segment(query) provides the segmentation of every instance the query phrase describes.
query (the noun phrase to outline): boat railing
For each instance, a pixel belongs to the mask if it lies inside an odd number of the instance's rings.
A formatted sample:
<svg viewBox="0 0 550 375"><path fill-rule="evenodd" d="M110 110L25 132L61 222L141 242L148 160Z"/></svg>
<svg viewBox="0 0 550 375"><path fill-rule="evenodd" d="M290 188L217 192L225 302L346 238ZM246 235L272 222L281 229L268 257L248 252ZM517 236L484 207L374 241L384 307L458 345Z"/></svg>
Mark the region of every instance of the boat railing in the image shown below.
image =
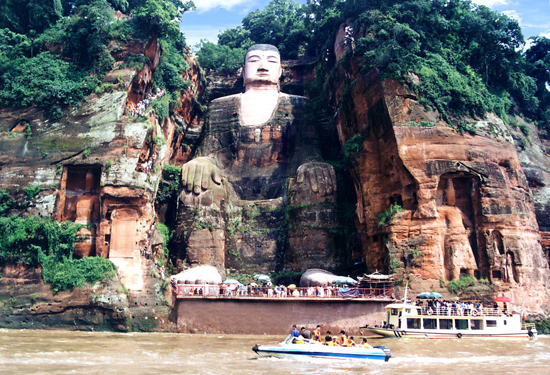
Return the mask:
<svg viewBox="0 0 550 375"><path fill-rule="evenodd" d="M536 327L535 323L530 323L522 322L522 326L521 329L524 330L532 331L536 331Z"/></svg>
<svg viewBox="0 0 550 375"><path fill-rule="evenodd" d="M240 286L228 284L217 285L193 284L171 284L178 298L195 297L245 298L318 298L322 299L339 298L362 299L382 299L392 301L394 290L386 288L377 289L373 288L349 288L327 287L300 287L292 288L255 286Z"/></svg>
<svg viewBox="0 0 550 375"><path fill-rule="evenodd" d="M433 316L431 315L440 316L458 316L481 317L490 317L511 316L511 314L507 311L491 308L464 308L458 305L454 306L448 306L434 307L426 306L420 307L420 314L424 315Z"/></svg>

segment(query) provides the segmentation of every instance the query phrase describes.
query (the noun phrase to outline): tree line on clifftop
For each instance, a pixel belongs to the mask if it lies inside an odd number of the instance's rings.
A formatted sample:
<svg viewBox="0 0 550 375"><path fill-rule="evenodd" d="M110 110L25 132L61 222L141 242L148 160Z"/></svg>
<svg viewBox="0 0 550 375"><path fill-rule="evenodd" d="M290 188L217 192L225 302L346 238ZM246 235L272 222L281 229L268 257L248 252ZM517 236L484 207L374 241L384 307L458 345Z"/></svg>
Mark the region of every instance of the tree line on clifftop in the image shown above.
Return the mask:
<svg viewBox="0 0 550 375"><path fill-rule="evenodd" d="M487 7L474 4L467 0L364 0L345 1L333 0L308 1L306 6L290 0L273 0L263 9L249 13L242 21L242 25L220 32L217 45L204 39L199 45L198 60L203 68L218 70L236 69L241 66L246 49L254 43L267 43L277 45L285 59L316 58L328 64L334 64L333 46L339 26L345 22L358 37L354 42L356 47L353 55L361 60L365 72L374 67L379 69L383 78L396 78L420 94L422 104L437 109L445 120L469 117L482 117L488 112L494 112L506 122L508 114L519 109L523 115L536 123L544 136L550 128L550 93L547 87L550 81L550 40L543 37L532 38L528 49L524 51L526 44L518 22L503 14L498 14ZM420 83L414 82L409 73L413 73L420 78Z"/></svg>

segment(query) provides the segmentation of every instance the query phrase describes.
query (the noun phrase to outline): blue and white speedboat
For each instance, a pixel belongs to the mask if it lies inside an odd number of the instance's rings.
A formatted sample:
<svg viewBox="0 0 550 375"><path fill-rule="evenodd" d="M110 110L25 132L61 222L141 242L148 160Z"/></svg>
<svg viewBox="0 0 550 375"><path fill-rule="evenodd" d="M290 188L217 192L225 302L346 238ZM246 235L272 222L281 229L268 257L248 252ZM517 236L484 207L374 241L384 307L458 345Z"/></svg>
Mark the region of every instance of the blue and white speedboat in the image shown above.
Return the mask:
<svg viewBox="0 0 550 375"><path fill-rule="evenodd" d="M391 356L391 352L390 348L383 346L379 346L371 348L366 348L358 346L354 347L327 346L313 340L303 340L304 343L293 343L293 338L290 334L283 342L277 344L257 345L252 348L260 357L274 357L288 359L297 359L316 358L346 360L381 360L388 361Z"/></svg>

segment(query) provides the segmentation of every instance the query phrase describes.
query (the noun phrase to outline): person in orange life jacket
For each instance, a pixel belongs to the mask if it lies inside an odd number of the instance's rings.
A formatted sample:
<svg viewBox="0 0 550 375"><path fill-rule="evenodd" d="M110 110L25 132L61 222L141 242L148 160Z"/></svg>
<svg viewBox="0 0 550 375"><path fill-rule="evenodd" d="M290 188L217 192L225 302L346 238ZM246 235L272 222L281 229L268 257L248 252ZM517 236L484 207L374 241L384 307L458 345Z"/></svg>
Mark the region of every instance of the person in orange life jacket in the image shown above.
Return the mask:
<svg viewBox="0 0 550 375"><path fill-rule="evenodd" d="M329 335L328 334L325 338L325 343L324 341L323 345L331 346L335 346L331 336Z"/></svg>
<svg viewBox="0 0 550 375"><path fill-rule="evenodd" d="M320 342L321 342L321 327L322 326L318 325L317 326L313 333L313 340Z"/></svg>
<svg viewBox="0 0 550 375"><path fill-rule="evenodd" d="M353 336L348 339L348 344L347 346L351 347L355 347L356 345L355 340L354 342L354 338Z"/></svg>
<svg viewBox="0 0 550 375"><path fill-rule="evenodd" d="M346 335L344 330L342 330L340 331L339 344L341 346L348 346L348 340L347 335Z"/></svg>
<svg viewBox="0 0 550 375"><path fill-rule="evenodd" d="M370 349L374 348L369 344L367 342L367 338L363 338L362 341L361 345L365 348Z"/></svg>

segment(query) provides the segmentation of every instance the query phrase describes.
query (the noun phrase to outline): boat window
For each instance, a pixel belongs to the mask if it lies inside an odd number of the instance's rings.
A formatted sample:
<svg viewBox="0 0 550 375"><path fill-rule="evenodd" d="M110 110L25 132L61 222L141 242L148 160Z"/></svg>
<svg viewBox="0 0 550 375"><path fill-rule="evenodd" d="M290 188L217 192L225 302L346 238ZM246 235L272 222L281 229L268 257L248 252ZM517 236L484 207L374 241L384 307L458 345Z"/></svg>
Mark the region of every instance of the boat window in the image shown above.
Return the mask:
<svg viewBox="0 0 550 375"><path fill-rule="evenodd" d="M495 320L487 320L486 322L486 326L489 327L497 327L497 321Z"/></svg>
<svg viewBox="0 0 550 375"><path fill-rule="evenodd" d="M505 318L504 322L504 325L507 325L507 320Z"/></svg>
<svg viewBox="0 0 550 375"><path fill-rule="evenodd" d="M483 323L482 325L483 320L476 320L472 319L470 322L470 326L472 330L482 330L483 328Z"/></svg>
<svg viewBox="0 0 550 375"><path fill-rule="evenodd" d="M405 309L406 314L407 313L410 313L411 311L411 309Z"/></svg>
<svg viewBox="0 0 550 375"><path fill-rule="evenodd" d="M391 310L391 315L394 316L398 315L398 310L393 308Z"/></svg>
<svg viewBox="0 0 550 375"><path fill-rule="evenodd" d="M452 329L453 327L453 323L452 319L440 319L439 322L439 328L442 329Z"/></svg>
<svg viewBox="0 0 550 375"><path fill-rule="evenodd" d="M407 328L412 329L419 329L420 327L420 319L418 318L407 318Z"/></svg>
<svg viewBox="0 0 550 375"><path fill-rule="evenodd" d="M468 320L466 319L456 319L455 322L455 327L456 329L467 330L468 328Z"/></svg>
<svg viewBox="0 0 550 375"><path fill-rule="evenodd" d="M423 321L423 328L426 329L437 329L437 324L436 319L426 318L424 318Z"/></svg>

